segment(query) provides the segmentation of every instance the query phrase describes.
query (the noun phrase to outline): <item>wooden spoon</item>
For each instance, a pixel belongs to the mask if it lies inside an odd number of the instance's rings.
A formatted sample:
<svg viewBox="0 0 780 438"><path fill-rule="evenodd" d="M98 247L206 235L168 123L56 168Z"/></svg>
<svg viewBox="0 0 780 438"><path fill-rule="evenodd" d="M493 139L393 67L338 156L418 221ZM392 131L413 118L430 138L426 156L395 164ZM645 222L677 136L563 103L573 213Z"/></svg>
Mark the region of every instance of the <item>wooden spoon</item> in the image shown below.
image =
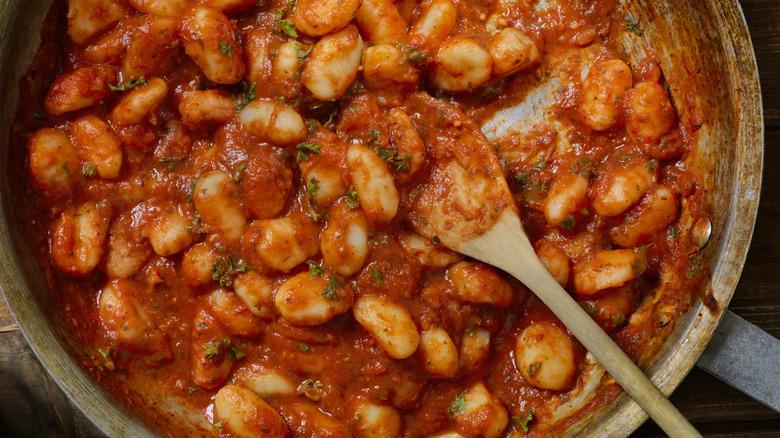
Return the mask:
<svg viewBox="0 0 780 438"><path fill-rule="evenodd" d="M524 231L500 164L478 126L454 106L423 93L415 93L406 102L414 123L435 163L423 183L406 198L409 223L418 233L461 253L499 268L521 281L540 298L621 386L670 437L697 437L701 436L649 379L557 282L540 262Z"/></svg>

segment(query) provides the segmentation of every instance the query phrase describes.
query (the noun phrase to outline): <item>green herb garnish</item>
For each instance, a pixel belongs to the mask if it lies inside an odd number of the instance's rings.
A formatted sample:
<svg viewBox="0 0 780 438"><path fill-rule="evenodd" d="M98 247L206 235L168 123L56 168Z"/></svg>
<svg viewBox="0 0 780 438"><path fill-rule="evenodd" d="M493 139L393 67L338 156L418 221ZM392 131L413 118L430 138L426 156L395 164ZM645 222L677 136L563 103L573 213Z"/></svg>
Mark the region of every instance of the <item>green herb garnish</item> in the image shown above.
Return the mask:
<svg viewBox="0 0 780 438"><path fill-rule="evenodd" d="M301 162L299 161L308 159L308 152L315 153L320 153L321 146L317 144L307 143L301 143L296 146L297 151L296 162Z"/></svg>

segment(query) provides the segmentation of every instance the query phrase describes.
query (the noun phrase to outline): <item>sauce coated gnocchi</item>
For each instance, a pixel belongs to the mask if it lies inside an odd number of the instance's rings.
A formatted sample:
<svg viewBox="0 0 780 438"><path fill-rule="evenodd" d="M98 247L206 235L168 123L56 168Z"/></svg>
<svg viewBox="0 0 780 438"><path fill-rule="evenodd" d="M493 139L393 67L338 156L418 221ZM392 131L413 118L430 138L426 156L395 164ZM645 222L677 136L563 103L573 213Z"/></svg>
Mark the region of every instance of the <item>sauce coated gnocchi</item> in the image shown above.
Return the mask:
<svg viewBox="0 0 780 438"><path fill-rule="evenodd" d="M561 401L580 396L595 365L564 327L526 288L499 270L445 248L446 236L424 236L428 218L453 236L473 232L466 222L489 223L495 212L485 209L501 195L488 182L502 172L513 191L496 202L516 205L539 258L550 273L635 359L653 348L686 306L706 274L688 226L706 216L706 205L698 177L687 168L693 133L661 70L662 60L652 53L642 60L626 59L620 41L638 36L624 25L626 11L612 0L534 2L443 0L59 0L53 25L62 40L41 52L38 68L45 79L21 112L17 138L29 202L30 237L61 315L79 339L84 366L134 413L170 436L275 437L449 437L556 436L572 422L618 396L617 384L604 378L601 392L587 408L561 415ZM548 87L556 91L542 104L543 120L515 120L512 134L485 137L479 129L506 108L526 104L525 99ZM202 421L195 430L178 430L155 401L132 396L139 387L147 385L195 410ZM656 301L665 308L663 325L651 319ZM484 155L496 153L503 166L485 166ZM457 189L471 186L477 197Z"/></svg>

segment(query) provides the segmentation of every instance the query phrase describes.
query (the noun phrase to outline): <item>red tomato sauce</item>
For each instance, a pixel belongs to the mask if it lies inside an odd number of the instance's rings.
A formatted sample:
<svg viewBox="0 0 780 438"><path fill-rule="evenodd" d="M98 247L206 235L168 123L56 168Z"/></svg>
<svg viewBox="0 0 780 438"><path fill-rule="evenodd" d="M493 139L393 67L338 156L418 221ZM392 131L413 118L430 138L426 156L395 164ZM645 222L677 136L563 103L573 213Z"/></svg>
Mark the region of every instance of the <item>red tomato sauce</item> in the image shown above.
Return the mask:
<svg viewBox="0 0 780 438"><path fill-rule="evenodd" d="M622 392L548 309L514 278L444 248L438 238L422 238L432 211L449 208L448 180L435 170L456 161L470 178L507 178L512 198L488 188L473 210L451 211L453 233L466 238L485 232L505 207L517 208L528 236L551 273L636 362L647 362L697 296L706 277L693 225L707 218L707 204L700 178L686 166L696 134L674 114L692 109L669 92L657 55L629 60L619 46L624 36L641 37L640 27L613 1L551 2L365 1L359 11L340 1L327 15L300 13L313 2L262 1L203 2L103 1L94 9L80 10L88 1L55 2L45 24L41 49L24 84L11 153L26 206L18 213L26 223L26 236L49 285L49 317L68 331L64 336L81 365L125 406L162 434L172 436L438 436L452 431L464 436L553 436L615 399ZM547 87L542 114L518 120L505 135L484 137L478 130L507 109L522 105ZM487 77L460 90L463 74L441 70L452 60L445 56L447 43L487 60ZM360 62L350 71L306 70L349 52L349 40L359 33ZM434 6L455 11L454 25L443 30L422 31L426 11ZM296 28L325 17L345 41L328 47L328 35L308 35ZM354 309L374 298L402 312L414 334L384 314ZM401 57L375 67L366 52L383 38L387 53L397 49ZM518 72L499 73L502 51L531 60ZM520 31L522 43L503 43L495 36L505 28ZM336 99L318 99L322 79L332 80ZM196 420L182 420L171 414L171 402L195 413ZM373 28L362 18L374 6L383 27ZM553 359L542 353L562 333ZM438 178L439 189L423 191L424 182ZM398 341L420 342L408 355ZM241 406L254 408L254 414L241 416ZM608 62L624 60L626 72ZM396 25L402 33L382 37ZM620 74L630 83L619 88Z"/></svg>

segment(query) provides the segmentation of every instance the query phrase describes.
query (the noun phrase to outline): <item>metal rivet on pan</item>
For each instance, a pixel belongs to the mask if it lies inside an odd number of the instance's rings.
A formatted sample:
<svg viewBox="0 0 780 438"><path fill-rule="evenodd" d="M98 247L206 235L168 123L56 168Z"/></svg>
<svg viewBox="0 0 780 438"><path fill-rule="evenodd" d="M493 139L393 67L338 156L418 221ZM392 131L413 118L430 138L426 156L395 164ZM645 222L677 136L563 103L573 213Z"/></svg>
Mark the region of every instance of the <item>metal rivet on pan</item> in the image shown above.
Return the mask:
<svg viewBox="0 0 780 438"><path fill-rule="evenodd" d="M709 241L711 236L712 231L712 227L711 220L707 217L701 217L694 223L691 229L691 241L695 244L701 249L705 247Z"/></svg>

